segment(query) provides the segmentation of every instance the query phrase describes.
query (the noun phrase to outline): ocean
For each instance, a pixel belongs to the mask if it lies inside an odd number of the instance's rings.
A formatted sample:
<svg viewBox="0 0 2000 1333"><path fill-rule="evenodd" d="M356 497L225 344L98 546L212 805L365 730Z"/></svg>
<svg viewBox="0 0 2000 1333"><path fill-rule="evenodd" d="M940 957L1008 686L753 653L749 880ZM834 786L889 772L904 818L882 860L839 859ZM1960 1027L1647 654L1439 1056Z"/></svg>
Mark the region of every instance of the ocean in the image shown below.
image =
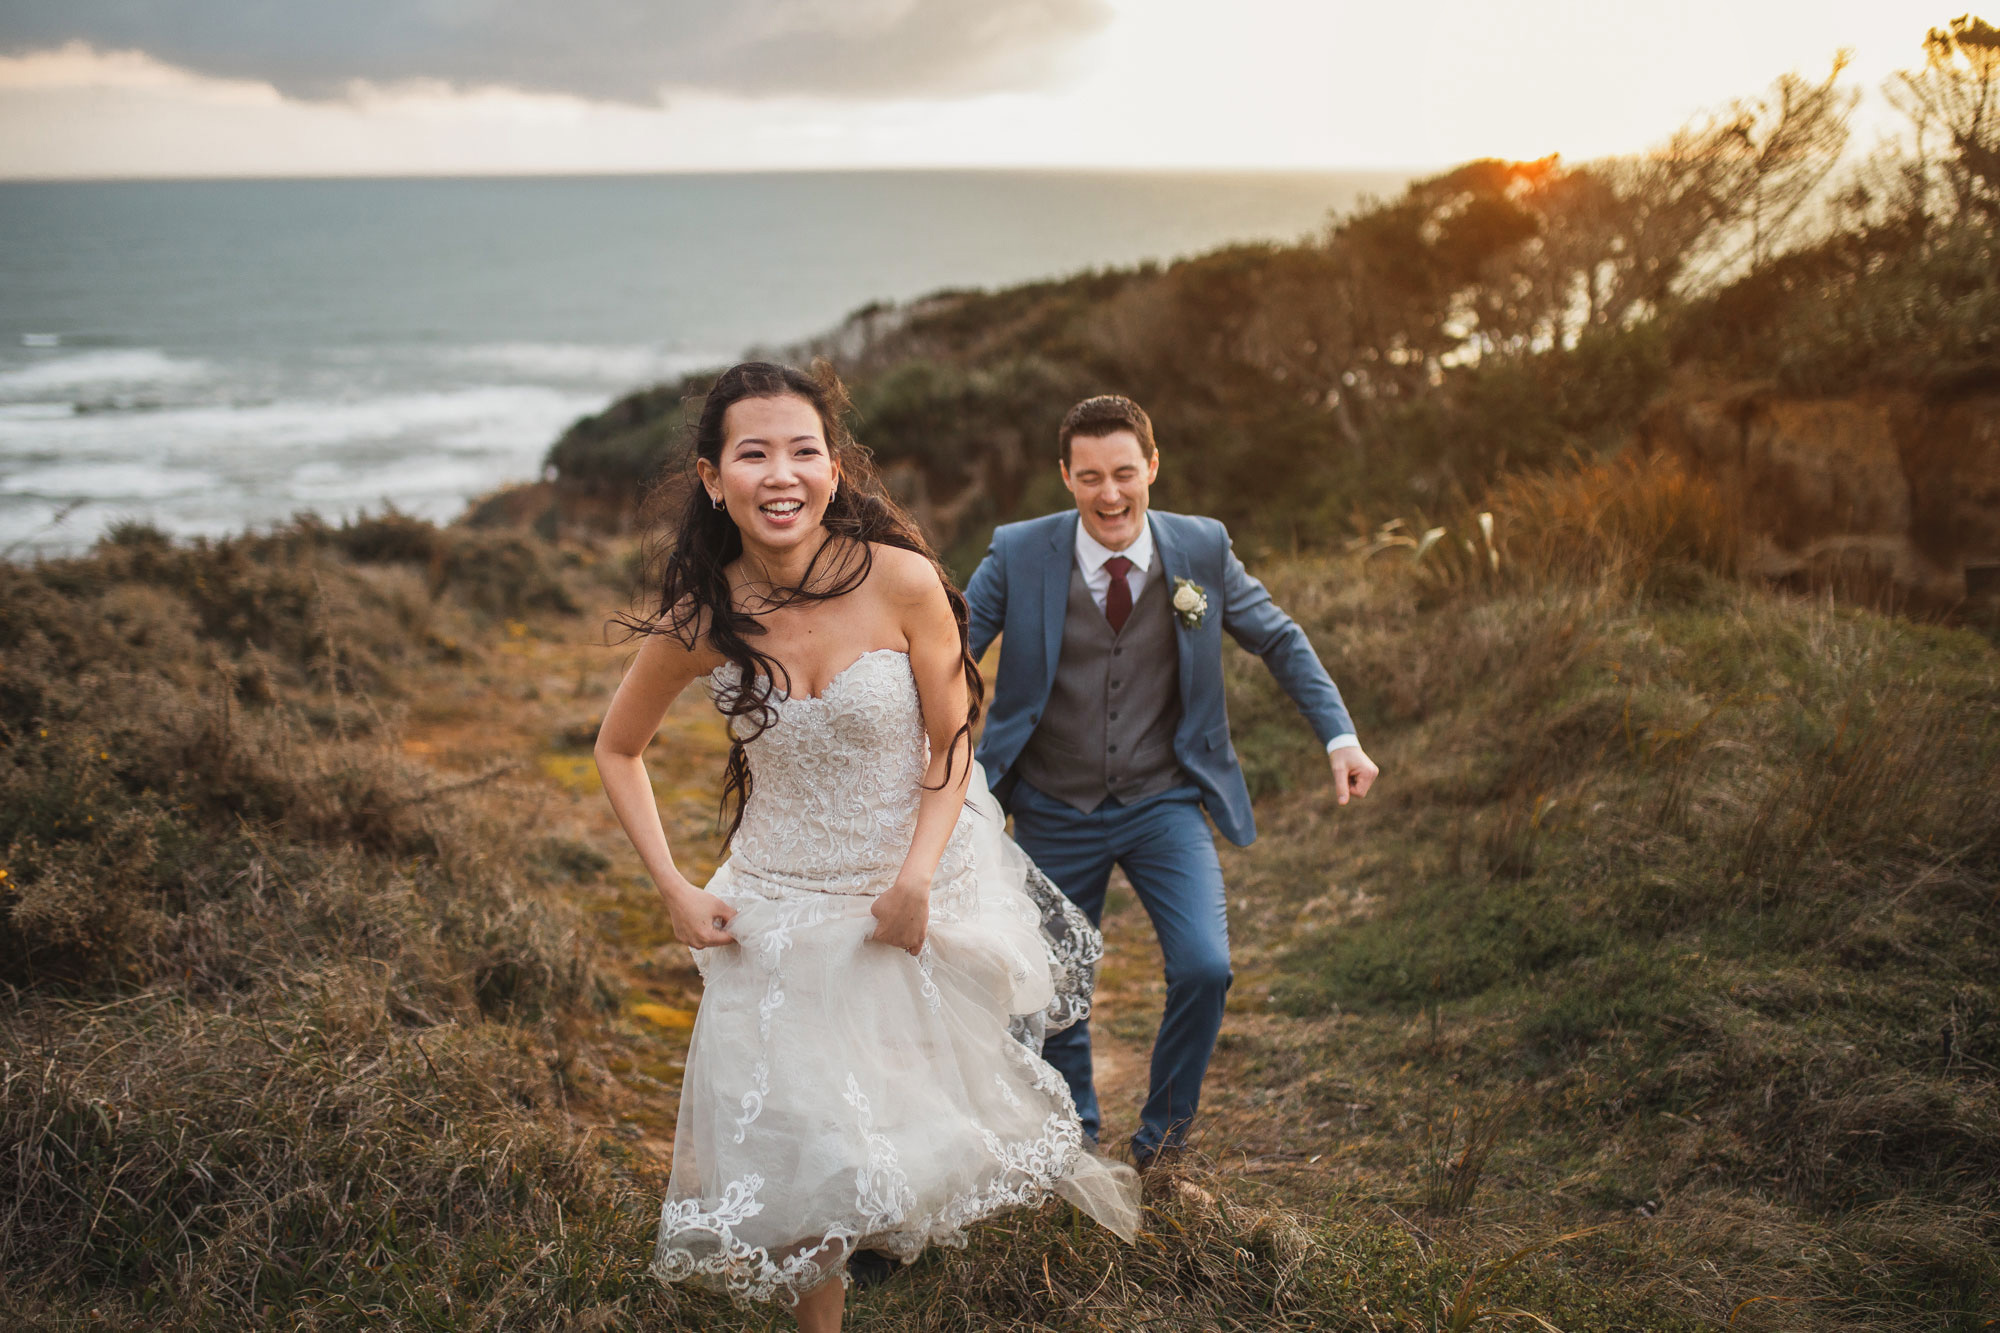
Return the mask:
<svg viewBox="0 0 2000 1333"><path fill-rule="evenodd" d="M1390 195L1403 179L1383 172L1258 174L921 171L616 177L43 183L0 183L0 555L16 559L84 550L110 523L137 518L178 536L225 534L311 510L333 519L386 506L442 521L458 516L469 498L539 474L545 450L568 424L633 388L820 333L871 300L903 301L946 287L987 287L1204 251L1229 241L1298 238L1366 195Z"/></svg>

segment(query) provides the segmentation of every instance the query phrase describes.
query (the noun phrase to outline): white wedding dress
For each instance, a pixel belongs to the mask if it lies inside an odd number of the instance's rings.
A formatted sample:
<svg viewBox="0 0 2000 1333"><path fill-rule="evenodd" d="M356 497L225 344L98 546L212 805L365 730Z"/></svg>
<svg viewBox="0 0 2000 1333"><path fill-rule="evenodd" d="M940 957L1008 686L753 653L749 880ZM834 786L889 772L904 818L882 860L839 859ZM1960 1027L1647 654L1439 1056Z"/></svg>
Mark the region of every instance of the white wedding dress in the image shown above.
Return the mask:
<svg viewBox="0 0 2000 1333"><path fill-rule="evenodd" d="M894 649L864 653L814 697L771 696L776 721L746 747L754 783L728 858L706 887L734 907L734 944L694 951L705 984L683 1079L672 1170L652 1271L662 1279L715 1285L739 1300L795 1301L865 1247L912 1260L927 1244L964 1245L967 1226L986 1216L1058 1193L1129 1241L1137 1227L1137 1181L1130 1168L1086 1153L1066 1081L1038 1055L1042 1035L1086 1015L1102 938L1004 834L1003 817L975 764L966 804L933 879L927 940L919 956L871 940L873 898L892 884L912 841L928 748L908 656ZM708 680L711 693L722 690L726 665Z"/></svg>

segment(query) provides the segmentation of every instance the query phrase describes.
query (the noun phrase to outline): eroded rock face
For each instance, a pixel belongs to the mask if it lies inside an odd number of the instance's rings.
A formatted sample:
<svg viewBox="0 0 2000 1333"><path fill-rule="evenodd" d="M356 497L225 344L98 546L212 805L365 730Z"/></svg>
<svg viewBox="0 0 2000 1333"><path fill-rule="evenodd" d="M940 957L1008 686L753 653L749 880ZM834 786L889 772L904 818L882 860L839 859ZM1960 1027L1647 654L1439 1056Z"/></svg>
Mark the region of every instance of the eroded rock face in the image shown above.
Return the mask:
<svg viewBox="0 0 2000 1333"><path fill-rule="evenodd" d="M1671 452L1737 502L1752 538L1751 569L1771 579L1879 584L1887 592L1940 609L1965 601L1970 568L1975 598L1982 594L1989 568L2000 564L2000 394L1937 403L1910 393L1878 392L1831 399L1789 398L1762 384L1720 388L1683 385L1654 406L1640 426L1641 444Z"/></svg>
<svg viewBox="0 0 2000 1333"><path fill-rule="evenodd" d="M2000 562L2000 395L1982 395L1942 405L1917 405L1899 425L1898 435L1912 492L1913 539L1940 563L1989 564Z"/></svg>
<svg viewBox="0 0 2000 1333"><path fill-rule="evenodd" d="M1759 496L1771 523L1771 533L1781 545L1797 548L1836 534L1889 536L1908 534L1911 522L1910 490L1905 478L1886 402L1773 400L1758 403L1744 418L1743 462L1748 474L1773 484Z"/></svg>

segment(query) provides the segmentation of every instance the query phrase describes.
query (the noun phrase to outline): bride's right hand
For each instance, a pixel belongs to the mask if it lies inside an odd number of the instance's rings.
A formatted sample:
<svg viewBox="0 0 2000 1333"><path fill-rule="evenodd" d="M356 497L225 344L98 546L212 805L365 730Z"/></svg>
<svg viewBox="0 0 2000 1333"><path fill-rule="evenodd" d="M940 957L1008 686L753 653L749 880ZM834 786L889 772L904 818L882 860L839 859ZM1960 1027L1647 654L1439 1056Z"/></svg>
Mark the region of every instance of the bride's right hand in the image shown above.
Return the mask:
<svg viewBox="0 0 2000 1333"><path fill-rule="evenodd" d="M696 949L735 943L735 938L725 929L736 915L736 910L716 895L690 885L680 892L666 895L674 937L683 945Z"/></svg>
<svg viewBox="0 0 2000 1333"><path fill-rule="evenodd" d="M869 939L901 949L913 956L920 956L927 933L929 905L928 886L920 889L899 881L896 885L878 896L871 905L871 914L876 921Z"/></svg>

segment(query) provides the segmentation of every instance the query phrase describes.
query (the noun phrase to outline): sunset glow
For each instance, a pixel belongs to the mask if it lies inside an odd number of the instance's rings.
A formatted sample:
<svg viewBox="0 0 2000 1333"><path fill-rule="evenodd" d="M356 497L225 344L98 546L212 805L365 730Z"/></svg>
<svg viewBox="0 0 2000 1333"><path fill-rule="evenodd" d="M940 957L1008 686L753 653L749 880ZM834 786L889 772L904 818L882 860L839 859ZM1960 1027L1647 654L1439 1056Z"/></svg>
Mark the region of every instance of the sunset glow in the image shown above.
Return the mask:
<svg viewBox="0 0 2000 1333"><path fill-rule="evenodd" d="M272 54L268 77L216 61L206 73L146 50L104 44L83 27L20 31L15 18L0 21L0 177L395 174L945 166L1202 167L1430 166L1480 156L1585 158L1640 149L1697 112L1758 91L1786 70L1822 77L1839 49L1854 52L1849 78L1865 99L1857 124L1864 145L1887 125L1878 87L1893 70L1920 64L1923 32L1951 15L1913 0L1702 0L1666 8L1539 0L1503 7L1451 0L1427 8L1417 30L1408 9L1296 0L1121 0L1064 6L1065 25L1014 37L1018 57L968 63L948 87L919 82L914 68L929 64L913 36L904 70L887 55L867 84L816 87L775 73L763 51L664 74L657 100L560 90L592 86L588 69L551 92L467 81L441 56L435 75L339 78L326 90L286 93L288 62Z"/></svg>

